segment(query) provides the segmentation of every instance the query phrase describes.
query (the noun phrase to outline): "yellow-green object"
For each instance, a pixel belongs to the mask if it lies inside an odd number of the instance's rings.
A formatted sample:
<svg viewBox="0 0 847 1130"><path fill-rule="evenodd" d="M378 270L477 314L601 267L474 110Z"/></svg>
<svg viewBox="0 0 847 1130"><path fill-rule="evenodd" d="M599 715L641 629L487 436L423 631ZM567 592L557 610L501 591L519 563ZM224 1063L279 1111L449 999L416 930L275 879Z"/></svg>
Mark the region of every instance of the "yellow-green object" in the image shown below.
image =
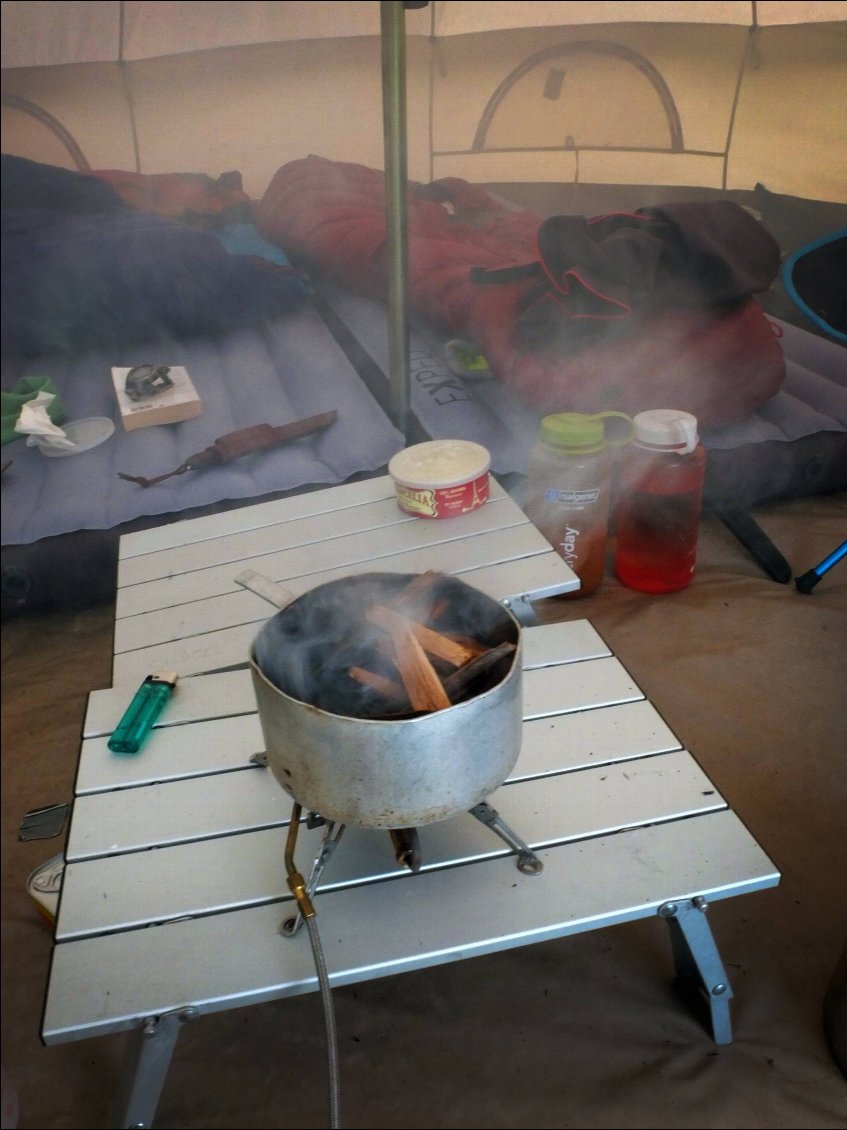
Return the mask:
<svg viewBox="0 0 847 1130"><path fill-rule="evenodd" d="M3 445L13 440L23 438L22 434L15 431L15 426L18 422L23 405L42 392L51 394L55 397L47 407L47 414L53 424L60 425L68 416L52 379L44 377L27 377L22 379L10 390L2 390L0 403L2 407L2 426L0 433Z"/></svg>
<svg viewBox="0 0 847 1130"><path fill-rule="evenodd" d="M565 451L587 453L600 450L607 445L619 446L629 442L633 433L632 419L623 412L609 410L593 414L585 414L573 412L564 412L546 416L541 420L540 435L542 440L553 447ZM626 428L621 430L617 436L607 434L606 422L609 418L626 420Z"/></svg>
<svg viewBox="0 0 847 1130"><path fill-rule="evenodd" d="M473 378L486 378L492 376L486 358L473 342L458 339L447 342L444 348L444 354L448 367L459 376Z"/></svg>

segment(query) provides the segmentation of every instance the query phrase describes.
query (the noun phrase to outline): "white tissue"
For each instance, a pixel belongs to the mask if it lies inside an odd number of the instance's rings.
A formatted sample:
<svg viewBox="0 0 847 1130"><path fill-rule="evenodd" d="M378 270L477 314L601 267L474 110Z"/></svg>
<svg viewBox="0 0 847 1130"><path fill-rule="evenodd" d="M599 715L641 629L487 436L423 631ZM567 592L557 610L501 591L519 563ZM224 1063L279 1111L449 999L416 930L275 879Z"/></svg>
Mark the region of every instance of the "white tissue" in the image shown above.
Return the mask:
<svg viewBox="0 0 847 1130"><path fill-rule="evenodd" d="M53 393L39 392L35 397L23 404L15 429L16 432L27 435L27 446L59 448L75 448L77 443L67 437L65 431L50 420L47 410L48 406L56 398Z"/></svg>

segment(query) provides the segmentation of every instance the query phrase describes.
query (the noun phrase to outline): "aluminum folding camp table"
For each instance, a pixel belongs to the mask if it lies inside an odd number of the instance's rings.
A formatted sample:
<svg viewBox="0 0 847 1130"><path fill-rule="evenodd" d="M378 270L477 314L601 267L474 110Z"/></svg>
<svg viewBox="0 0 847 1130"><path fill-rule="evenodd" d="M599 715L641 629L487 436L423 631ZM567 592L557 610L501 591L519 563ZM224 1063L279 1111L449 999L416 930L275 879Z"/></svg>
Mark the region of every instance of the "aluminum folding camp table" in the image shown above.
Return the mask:
<svg viewBox="0 0 847 1130"><path fill-rule="evenodd" d="M487 801L544 865L537 875L517 871L515 851L469 813L419 829L421 866L416 874L399 866L386 831L349 828L321 877L314 902L331 986L340 986L657 915L670 925L676 970L707 1001L714 1039L730 1042L730 984L704 913L709 902L777 885L779 872L587 620L537 625L532 601L577 588L576 577L494 481L490 502L466 516L441 522L411 518L398 511L389 478L379 478L127 535L121 542L113 688L91 693L85 723L42 1030L47 1045L120 1032L128 1033L117 1126L151 1126L180 1027L203 1014L314 991L319 983L306 930L287 936L279 928L293 911L282 855L293 804L261 761L264 746L247 660L252 637L274 610L233 579L248 567L300 594L327 580L364 571L450 572L510 605L524 624L523 746L515 771ZM180 687L139 755L110 754L106 741L144 676L163 668L180 673ZM321 830L302 825L297 849L300 866L319 854Z"/></svg>

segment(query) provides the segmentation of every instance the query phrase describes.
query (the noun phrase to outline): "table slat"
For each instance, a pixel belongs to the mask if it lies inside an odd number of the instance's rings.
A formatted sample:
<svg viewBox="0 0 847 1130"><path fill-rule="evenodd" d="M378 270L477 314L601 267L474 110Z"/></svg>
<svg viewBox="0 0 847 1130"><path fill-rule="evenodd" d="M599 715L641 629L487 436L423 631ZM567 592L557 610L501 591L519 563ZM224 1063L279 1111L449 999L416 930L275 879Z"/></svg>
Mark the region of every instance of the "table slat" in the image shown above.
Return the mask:
<svg viewBox="0 0 847 1130"><path fill-rule="evenodd" d="M245 768L253 755L264 753L265 747L259 717L255 712L185 725L154 728L141 751L135 755L117 754L108 749L108 735L85 740L80 758L75 789L77 796Z"/></svg>
<svg viewBox="0 0 847 1130"><path fill-rule="evenodd" d="M245 669L182 679L155 727L162 728L237 714L251 713L257 709L249 669ZM82 736L88 738L110 734L119 722L137 688L137 683L123 683L113 687L93 692L89 695Z"/></svg>
<svg viewBox="0 0 847 1130"><path fill-rule="evenodd" d="M120 561L237 533L248 533L266 526L342 510L396 497L391 476L383 475L360 481L303 493L268 502L234 508L224 512L156 527L122 536L120 544ZM490 478L490 500L498 500L509 497L495 478Z"/></svg>

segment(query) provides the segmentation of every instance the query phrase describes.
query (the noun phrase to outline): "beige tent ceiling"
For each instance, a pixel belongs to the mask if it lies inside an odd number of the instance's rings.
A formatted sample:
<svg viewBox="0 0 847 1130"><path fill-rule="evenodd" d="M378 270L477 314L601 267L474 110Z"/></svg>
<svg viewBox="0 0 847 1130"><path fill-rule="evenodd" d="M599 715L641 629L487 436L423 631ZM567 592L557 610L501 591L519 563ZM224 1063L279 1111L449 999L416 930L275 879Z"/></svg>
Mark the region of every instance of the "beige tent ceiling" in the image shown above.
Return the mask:
<svg viewBox="0 0 847 1130"><path fill-rule="evenodd" d="M363 0L329 3L313 0L270 3L209 2L202 0L75 0L55 2L3 0L2 67L23 67L69 63L140 59L231 46L306 39L378 35L380 31L379 3ZM722 24L749 27L832 21L845 18L845 3L792 0L680 0L635 0L631 2L543 2L532 0L481 3L470 0L436 0L424 8L407 12L408 34L444 36L521 28L622 23Z"/></svg>
<svg viewBox="0 0 847 1130"><path fill-rule="evenodd" d="M469 2L449 0L406 12L409 175L420 180L451 174L482 182L569 181L749 188L760 182L776 192L847 201L847 3L741 2ZM206 3L133 0L57 3L7 0L2 5L3 90L48 110L69 130L94 167L137 168L144 172L241 170L248 191L259 196L280 163L311 153L380 167L384 164L379 2ZM69 153L33 117L4 107L4 150L69 165Z"/></svg>

